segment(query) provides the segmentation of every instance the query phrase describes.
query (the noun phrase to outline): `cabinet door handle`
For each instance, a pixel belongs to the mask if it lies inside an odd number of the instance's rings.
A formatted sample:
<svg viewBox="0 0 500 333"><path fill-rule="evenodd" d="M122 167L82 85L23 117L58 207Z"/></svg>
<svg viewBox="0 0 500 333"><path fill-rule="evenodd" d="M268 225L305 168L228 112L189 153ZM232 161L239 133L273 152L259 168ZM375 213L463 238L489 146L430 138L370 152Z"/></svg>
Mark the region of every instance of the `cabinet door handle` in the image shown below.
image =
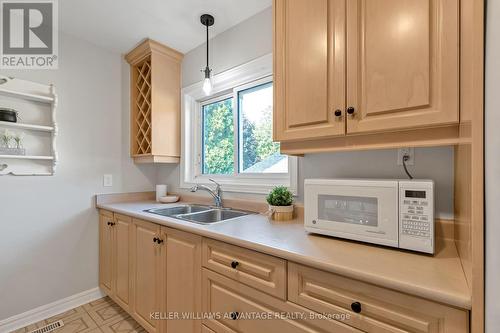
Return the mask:
<svg viewBox="0 0 500 333"><path fill-rule="evenodd" d="M340 109L336 109L334 112L335 117L341 117L342 115L342 111Z"/></svg>
<svg viewBox="0 0 500 333"><path fill-rule="evenodd" d="M353 302L351 305L351 307L352 311L356 313L360 313L361 311L361 303L359 302Z"/></svg>
<svg viewBox="0 0 500 333"><path fill-rule="evenodd" d="M109 226L113 226L116 224L113 222L107 222L107 225Z"/></svg>
<svg viewBox="0 0 500 333"><path fill-rule="evenodd" d="M231 263L231 267L234 269L236 269L239 264L239 262L237 261L232 261Z"/></svg>
<svg viewBox="0 0 500 333"><path fill-rule="evenodd" d="M233 320L237 320L239 316L239 312L231 312L230 314L230 318Z"/></svg>
<svg viewBox="0 0 500 333"><path fill-rule="evenodd" d="M348 113L346 114L352 115L356 112L355 111L354 107L348 107L346 112Z"/></svg>
<svg viewBox="0 0 500 333"><path fill-rule="evenodd" d="M156 244L160 244L163 243L163 239L156 237L154 237L153 240L153 242L158 243Z"/></svg>

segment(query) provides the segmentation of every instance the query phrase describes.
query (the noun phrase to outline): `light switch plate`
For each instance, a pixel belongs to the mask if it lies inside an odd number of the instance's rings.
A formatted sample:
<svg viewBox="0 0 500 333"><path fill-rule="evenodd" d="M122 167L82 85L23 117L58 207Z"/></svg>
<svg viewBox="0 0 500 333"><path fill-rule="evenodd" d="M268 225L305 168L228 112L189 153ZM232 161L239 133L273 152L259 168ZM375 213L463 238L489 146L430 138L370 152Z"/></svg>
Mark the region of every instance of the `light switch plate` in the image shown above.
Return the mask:
<svg viewBox="0 0 500 333"><path fill-rule="evenodd" d="M403 165L402 158L403 160L403 156L408 155L409 155L409 159L406 161L406 165L414 165L414 148L399 148L398 150L397 165Z"/></svg>
<svg viewBox="0 0 500 333"><path fill-rule="evenodd" d="M106 187L112 187L113 185L113 178L112 174L104 174L103 177L103 186Z"/></svg>

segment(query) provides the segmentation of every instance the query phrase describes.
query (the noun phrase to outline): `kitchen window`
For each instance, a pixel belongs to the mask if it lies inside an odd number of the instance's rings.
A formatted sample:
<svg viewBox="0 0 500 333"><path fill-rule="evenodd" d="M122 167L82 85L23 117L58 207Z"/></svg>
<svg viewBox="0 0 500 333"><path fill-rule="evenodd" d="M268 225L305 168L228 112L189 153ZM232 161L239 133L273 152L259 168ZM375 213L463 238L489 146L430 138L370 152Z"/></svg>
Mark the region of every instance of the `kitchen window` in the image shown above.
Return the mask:
<svg viewBox="0 0 500 333"><path fill-rule="evenodd" d="M235 78L225 73L225 80L214 78L214 93L207 98L197 92L197 85L184 90L184 108L183 117L184 127L181 178L181 187L187 188L196 183L207 184L213 179L222 184L224 191L255 193L267 193L273 186L284 185L296 193L297 159L280 154L280 144L272 141L273 88L272 75L251 76L255 71L248 71L249 75L243 75L245 82L240 78L245 71L240 68ZM269 62L269 70L273 63Z"/></svg>

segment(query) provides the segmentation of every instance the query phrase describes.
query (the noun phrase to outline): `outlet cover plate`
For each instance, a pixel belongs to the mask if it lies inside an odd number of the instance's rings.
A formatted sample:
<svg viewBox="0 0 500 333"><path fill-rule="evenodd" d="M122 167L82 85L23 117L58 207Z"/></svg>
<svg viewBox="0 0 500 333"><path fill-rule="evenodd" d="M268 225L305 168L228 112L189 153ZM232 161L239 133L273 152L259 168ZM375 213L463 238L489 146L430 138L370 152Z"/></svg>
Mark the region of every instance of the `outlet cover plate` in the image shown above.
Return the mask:
<svg viewBox="0 0 500 333"><path fill-rule="evenodd" d="M397 165L403 165L402 158L403 160L403 156L408 155L410 156L409 160L407 160L406 165L414 165L414 148L399 148L398 151L397 161Z"/></svg>
<svg viewBox="0 0 500 333"><path fill-rule="evenodd" d="M112 174L104 174L103 177L103 186L106 187L112 187L113 185L113 178Z"/></svg>

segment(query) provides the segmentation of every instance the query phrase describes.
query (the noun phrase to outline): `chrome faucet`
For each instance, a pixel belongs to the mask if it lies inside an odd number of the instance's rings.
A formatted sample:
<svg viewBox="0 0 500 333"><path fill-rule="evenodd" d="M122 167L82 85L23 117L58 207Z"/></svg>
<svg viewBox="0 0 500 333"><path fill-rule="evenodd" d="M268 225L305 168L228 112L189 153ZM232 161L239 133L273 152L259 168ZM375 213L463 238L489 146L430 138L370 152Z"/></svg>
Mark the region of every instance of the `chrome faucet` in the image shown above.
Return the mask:
<svg viewBox="0 0 500 333"><path fill-rule="evenodd" d="M191 192L195 192L199 190L203 190L206 191L211 194L214 199L215 207L219 208L223 208L222 201L222 192L221 185L212 179L208 179L216 185L215 190L213 190L207 186L203 185L198 185L198 184L194 186L190 189Z"/></svg>

